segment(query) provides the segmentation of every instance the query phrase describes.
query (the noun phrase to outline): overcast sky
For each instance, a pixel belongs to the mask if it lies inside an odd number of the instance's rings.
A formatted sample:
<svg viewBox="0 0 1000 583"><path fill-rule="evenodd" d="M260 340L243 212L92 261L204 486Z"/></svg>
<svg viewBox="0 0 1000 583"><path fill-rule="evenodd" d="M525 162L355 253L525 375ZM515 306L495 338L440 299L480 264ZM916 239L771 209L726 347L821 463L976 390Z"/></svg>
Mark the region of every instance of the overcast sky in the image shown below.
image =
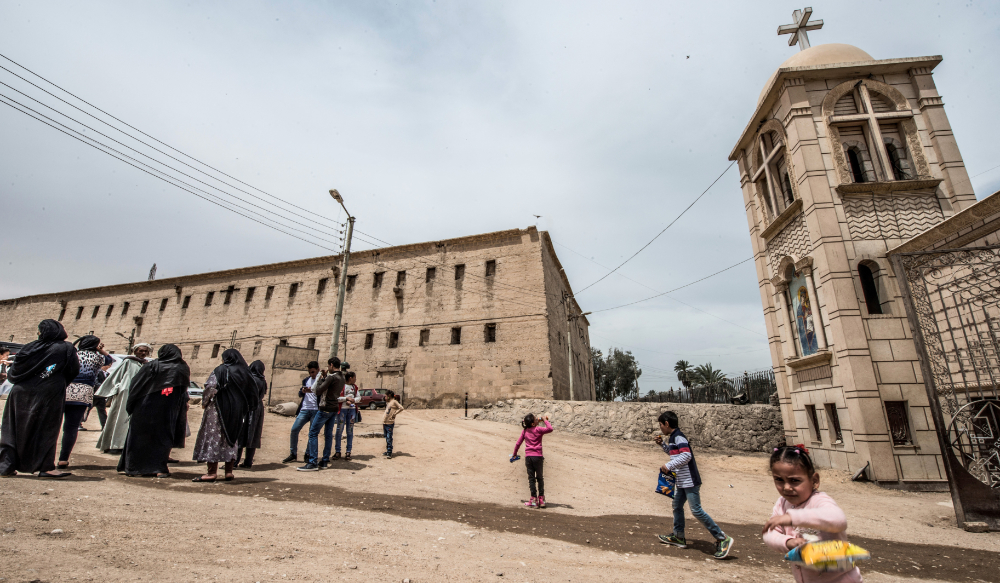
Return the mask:
<svg viewBox="0 0 1000 583"><path fill-rule="evenodd" d="M326 192L338 187L363 232L397 245L530 226L550 231L574 289L581 290L649 241L721 173L770 73L797 50L774 32L798 5L786 2L275 2L91 2L1 2L0 52L158 139L244 181L317 214L343 219ZM0 261L0 298L142 280L155 261L160 278L329 254L324 250L244 219L106 156L8 107L0 107ZM1000 86L1000 2L813 2L826 27L810 34L813 43L852 43L879 59L943 54L935 76L978 197L1000 190L1000 116L995 115ZM632 350L643 368L642 391L678 385L670 370L677 359L709 363L731 374L770 367L756 277L750 262L665 298L590 316L592 344L603 349L613 345ZM737 172L733 167L693 209L630 264L577 297L584 311L596 311L672 289L751 256ZM0 81L56 105L4 70ZM1 85L0 92L29 102ZM355 249L373 246L355 238Z"/></svg>

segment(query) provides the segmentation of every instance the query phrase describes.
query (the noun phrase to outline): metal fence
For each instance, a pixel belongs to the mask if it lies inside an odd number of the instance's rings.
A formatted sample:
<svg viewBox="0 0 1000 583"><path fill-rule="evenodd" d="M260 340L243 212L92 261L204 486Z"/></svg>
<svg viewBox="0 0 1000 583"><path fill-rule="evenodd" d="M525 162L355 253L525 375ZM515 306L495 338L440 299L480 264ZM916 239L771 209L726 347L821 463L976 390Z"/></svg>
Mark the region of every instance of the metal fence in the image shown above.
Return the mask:
<svg viewBox="0 0 1000 583"><path fill-rule="evenodd" d="M776 395L777 389L773 370L768 369L741 375L724 381L685 388L654 393L639 397L636 401L642 402L710 403L717 404L772 404L772 395Z"/></svg>

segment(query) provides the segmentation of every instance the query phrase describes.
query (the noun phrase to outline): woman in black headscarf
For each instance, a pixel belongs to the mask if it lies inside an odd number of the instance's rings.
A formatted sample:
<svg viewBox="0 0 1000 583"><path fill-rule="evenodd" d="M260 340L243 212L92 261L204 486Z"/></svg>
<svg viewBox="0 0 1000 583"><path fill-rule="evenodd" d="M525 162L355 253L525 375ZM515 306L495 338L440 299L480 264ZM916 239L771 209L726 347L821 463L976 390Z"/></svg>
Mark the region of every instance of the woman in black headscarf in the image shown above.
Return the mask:
<svg viewBox="0 0 1000 583"><path fill-rule="evenodd" d="M253 403L259 401L257 384L240 352L234 349L227 349L222 356L223 363L217 367L205 384L202 405L205 411L195 445L193 459L208 464L208 473L192 481L199 482L214 482L217 478L218 463L225 462L225 481L234 479L232 472L238 442L247 443L248 419Z"/></svg>
<svg viewBox="0 0 1000 583"><path fill-rule="evenodd" d="M178 418L185 411L190 372L188 365L183 361L180 349L172 344L166 344L159 349L157 359L145 364L133 378L129 388L126 410L130 417L130 425L123 452L118 465L118 471L130 475L169 477L167 462L178 428Z"/></svg>
<svg viewBox="0 0 1000 583"><path fill-rule="evenodd" d="M250 419L248 423L247 440L238 444L236 463L242 467L248 469L252 467L256 449L260 448L264 417L264 407L262 401L267 393L267 383L264 376L265 366L261 360L256 360L249 365L250 373L256 383L257 391L257 399L251 404ZM246 455L242 464L239 462L246 447Z"/></svg>
<svg viewBox="0 0 1000 583"><path fill-rule="evenodd" d="M67 336L62 324L48 318L40 323L38 340L29 343L22 348L9 372L8 379L13 385L0 424L0 476L16 475L17 471L29 473L39 471L39 477L65 477L70 473L54 473L56 448L64 408L66 387L79 373L79 364L75 348L65 340Z"/></svg>

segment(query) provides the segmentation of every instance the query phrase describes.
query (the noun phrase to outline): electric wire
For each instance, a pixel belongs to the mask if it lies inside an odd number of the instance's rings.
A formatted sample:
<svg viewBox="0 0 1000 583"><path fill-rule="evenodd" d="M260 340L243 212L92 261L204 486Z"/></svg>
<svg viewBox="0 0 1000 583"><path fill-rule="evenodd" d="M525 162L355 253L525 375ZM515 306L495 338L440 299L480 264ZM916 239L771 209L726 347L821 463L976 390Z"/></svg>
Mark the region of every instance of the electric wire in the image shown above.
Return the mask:
<svg viewBox="0 0 1000 583"><path fill-rule="evenodd" d="M732 161L722 173L671 222L647 243L627 259L603 276L575 293L577 295L599 283L626 264L648 247L690 210L734 165L736 161Z"/></svg>
<svg viewBox="0 0 1000 583"><path fill-rule="evenodd" d="M78 96L37 73L4 55L0 54L2 58L94 109L166 147L220 174L281 202L313 215L309 217L298 216L307 220L321 218L331 222L335 221L287 201L240 180L148 134ZM0 66L4 70L68 105L149 147L191 168L225 184L222 180L188 164L152 146L97 117L72 104L4 67ZM227 185L256 198L263 201L256 196L231 185ZM344 226L341 222L336 224Z"/></svg>
<svg viewBox="0 0 1000 583"><path fill-rule="evenodd" d="M612 307L593 311L593 313L597 313L609 311L633 305L651 300L680 290L713 277L754 259L750 257L704 277L667 291L642 299Z"/></svg>

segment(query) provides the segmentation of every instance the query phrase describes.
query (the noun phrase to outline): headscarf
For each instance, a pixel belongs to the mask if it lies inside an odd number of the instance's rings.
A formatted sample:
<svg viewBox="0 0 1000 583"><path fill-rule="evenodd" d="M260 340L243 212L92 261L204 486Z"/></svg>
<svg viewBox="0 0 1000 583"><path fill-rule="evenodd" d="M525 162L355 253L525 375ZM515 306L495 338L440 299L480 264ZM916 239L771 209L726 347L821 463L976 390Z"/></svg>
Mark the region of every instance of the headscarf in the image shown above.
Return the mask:
<svg viewBox="0 0 1000 583"><path fill-rule="evenodd" d="M77 348L78 351L96 351L98 348L101 342L100 338L93 335L86 335L79 338L73 343Z"/></svg>
<svg viewBox="0 0 1000 583"><path fill-rule="evenodd" d="M183 361L181 351L175 344L165 344L158 350L158 358L145 364L133 378L131 382L125 410L131 415L138 406L148 395L162 390L167 387L172 387L176 391L186 393L189 384L190 372L188 365Z"/></svg>
<svg viewBox="0 0 1000 583"><path fill-rule="evenodd" d="M249 414L255 407L255 402L259 400L257 384L240 352L231 348L223 352L222 357L223 363L213 371L218 384L215 400L223 435L228 445L233 446L239 441L245 441Z"/></svg>
<svg viewBox="0 0 1000 583"><path fill-rule="evenodd" d="M258 398L263 399L267 392L267 384L265 376L264 378L265 366L261 360L256 360L249 365L250 372L257 384L259 394Z"/></svg>
<svg viewBox="0 0 1000 583"><path fill-rule="evenodd" d="M8 374L8 380L13 384L29 379L40 373L46 368L52 365L56 365L52 372L65 368L59 365L76 366L71 375L67 375L70 380L75 377L79 369L79 363L76 357L76 350L70 345L64 342L67 337L66 331L58 321L50 319L45 319L38 326L38 340L30 342L23 347L16 356L15 361Z"/></svg>

